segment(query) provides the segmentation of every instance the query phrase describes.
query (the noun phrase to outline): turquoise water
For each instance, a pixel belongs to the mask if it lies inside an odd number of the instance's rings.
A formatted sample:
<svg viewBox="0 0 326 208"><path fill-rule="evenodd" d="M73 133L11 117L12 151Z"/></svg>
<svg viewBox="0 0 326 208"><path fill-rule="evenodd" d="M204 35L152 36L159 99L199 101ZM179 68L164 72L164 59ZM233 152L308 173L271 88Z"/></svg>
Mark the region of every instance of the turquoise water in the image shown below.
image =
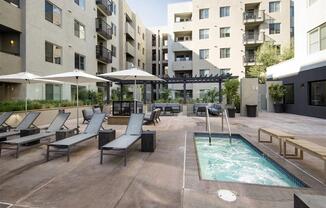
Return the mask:
<svg viewBox="0 0 326 208"><path fill-rule="evenodd" d="M236 182L265 185L289 187L304 187L304 184L274 162L268 158L265 157L260 151L250 144L243 138L233 138L231 145L228 138L212 137L212 143L210 147L207 137L200 136L195 138L200 169L202 179L232 182Z"/></svg>

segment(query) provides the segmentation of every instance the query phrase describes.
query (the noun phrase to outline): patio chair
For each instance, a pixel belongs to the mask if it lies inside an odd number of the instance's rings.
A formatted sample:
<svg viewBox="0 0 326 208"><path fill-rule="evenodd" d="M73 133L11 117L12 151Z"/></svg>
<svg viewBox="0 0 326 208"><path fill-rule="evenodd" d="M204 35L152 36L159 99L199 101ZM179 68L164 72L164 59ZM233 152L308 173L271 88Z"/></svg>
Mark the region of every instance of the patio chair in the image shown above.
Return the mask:
<svg viewBox="0 0 326 208"><path fill-rule="evenodd" d="M61 130L69 116L70 116L70 113L58 113L57 115L48 128L40 133L28 136L10 140L1 142L0 145L0 157L1 155L1 151L2 149L15 150L16 152L16 158L20 157L19 156L19 150L21 145L27 144L47 138L54 136L56 132L57 131ZM10 146L16 146L15 148L11 147L7 147ZM3 146L5 145L6 147Z"/></svg>
<svg viewBox="0 0 326 208"><path fill-rule="evenodd" d="M161 122L160 117L161 113L161 109L158 108L157 110L156 108L157 112L155 115L155 121L158 123L160 120Z"/></svg>
<svg viewBox="0 0 326 208"><path fill-rule="evenodd" d="M95 112L91 109L84 109L83 111L82 109L83 121L82 123L85 124L85 122L89 122L91 119L94 113Z"/></svg>
<svg viewBox="0 0 326 208"><path fill-rule="evenodd" d="M32 126L36 126L33 124L36 119L37 119L40 114L39 112L29 112L20 123L18 126L11 131L2 133L0 133L0 141L5 141L8 137L13 136L19 135L20 134L20 130L22 130L30 128Z"/></svg>
<svg viewBox="0 0 326 208"><path fill-rule="evenodd" d="M14 112L5 112L1 114L0 117L0 127L5 127L9 128L12 127L5 122L10 118L13 113Z"/></svg>
<svg viewBox="0 0 326 208"><path fill-rule="evenodd" d="M95 113L90 121L87 126L84 132L80 134L61 140L51 143L47 145L47 151L46 158L48 162L49 160L50 154L51 152L60 153L65 153L67 156L67 162L71 161L70 160L70 152L72 147L78 144L89 140L97 136L102 126L102 124L105 118L105 114L103 113ZM57 149L50 150L51 146Z"/></svg>
<svg viewBox="0 0 326 208"><path fill-rule="evenodd" d="M125 132L126 133L120 136L120 137L105 145L101 147L100 164L104 163L103 162L103 156L106 155L117 155L119 156L122 155L115 152L110 153L105 151L121 151L123 152L124 160L124 166L126 166L127 162L127 154L131 146L137 142L141 137L142 131L142 127L144 118L144 114L132 114L129 120L127 128Z"/></svg>
<svg viewBox="0 0 326 208"><path fill-rule="evenodd" d="M145 125L150 124L154 124L155 126L155 121L156 115L160 109L156 109L152 111L149 115L145 115L144 119L144 123Z"/></svg>

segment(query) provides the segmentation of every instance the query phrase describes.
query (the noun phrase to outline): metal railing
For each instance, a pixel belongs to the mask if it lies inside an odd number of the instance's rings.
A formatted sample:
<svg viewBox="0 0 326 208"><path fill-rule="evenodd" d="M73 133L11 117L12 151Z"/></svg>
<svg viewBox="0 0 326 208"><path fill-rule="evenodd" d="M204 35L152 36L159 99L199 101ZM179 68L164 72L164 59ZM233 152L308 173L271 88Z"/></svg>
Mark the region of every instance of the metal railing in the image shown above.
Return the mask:
<svg viewBox="0 0 326 208"><path fill-rule="evenodd" d="M102 10L103 10L104 13L109 16L112 15L112 2L108 0L96 0L96 3L98 7Z"/></svg>
<svg viewBox="0 0 326 208"><path fill-rule="evenodd" d="M246 32L243 36L243 42L246 43L261 43L265 41L265 33L263 32Z"/></svg>
<svg viewBox="0 0 326 208"><path fill-rule="evenodd" d="M229 140L231 144L232 142L232 134L229 121L228 117L228 113L227 112L225 108L222 113L222 133L224 130L224 116L227 124L229 136Z"/></svg>
<svg viewBox="0 0 326 208"><path fill-rule="evenodd" d="M208 132L209 136L209 143L211 146L211 131L210 120L208 106L206 108L206 131Z"/></svg>
<svg viewBox="0 0 326 208"><path fill-rule="evenodd" d="M107 39L112 39L112 27L104 20L100 18L96 18L96 31L100 34Z"/></svg>
<svg viewBox="0 0 326 208"><path fill-rule="evenodd" d="M244 22L260 22L265 20L265 11L263 10L256 10L254 11L245 11L243 14L243 18Z"/></svg>
<svg viewBox="0 0 326 208"><path fill-rule="evenodd" d="M112 63L112 52L103 46L101 45L97 45L96 48L96 58L101 61L105 63Z"/></svg>

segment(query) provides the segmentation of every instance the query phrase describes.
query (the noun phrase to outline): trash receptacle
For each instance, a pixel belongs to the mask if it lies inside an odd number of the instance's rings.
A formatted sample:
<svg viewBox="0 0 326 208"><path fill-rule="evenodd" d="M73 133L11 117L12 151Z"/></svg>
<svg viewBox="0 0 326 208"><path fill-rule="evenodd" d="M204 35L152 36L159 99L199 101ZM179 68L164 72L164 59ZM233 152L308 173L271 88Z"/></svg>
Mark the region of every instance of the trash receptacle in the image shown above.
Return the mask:
<svg viewBox="0 0 326 208"><path fill-rule="evenodd" d="M250 117L257 117L257 105L246 105L247 112L247 116Z"/></svg>

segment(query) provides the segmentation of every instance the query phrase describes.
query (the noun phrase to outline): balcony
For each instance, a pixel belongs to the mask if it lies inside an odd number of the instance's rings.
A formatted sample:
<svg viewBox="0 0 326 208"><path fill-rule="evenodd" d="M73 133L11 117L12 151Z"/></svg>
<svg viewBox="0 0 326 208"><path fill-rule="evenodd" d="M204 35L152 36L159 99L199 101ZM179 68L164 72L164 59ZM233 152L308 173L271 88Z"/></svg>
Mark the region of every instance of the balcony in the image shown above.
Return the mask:
<svg viewBox="0 0 326 208"><path fill-rule="evenodd" d="M3 1L1 0L0 3L0 25L13 29L13 30L21 32L22 30L22 13L21 9L16 6L10 1Z"/></svg>
<svg viewBox="0 0 326 208"><path fill-rule="evenodd" d="M129 24L131 23L126 22L125 28L125 32L128 36L134 40L135 40L135 29Z"/></svg>
<svg viewBox="0 0 326 208"><path fill-rule="evenodd" d="M247 11L243 13L243 18L244 24L260 24L265 21L265 11L263 10L256 10L254 11Z"/></svg>
<svg viewBox="0 0 326 208"><path fill-rule="evenodd" d="M263 32L246 32L243 36L243 41L244 45L254 45L261 44L265 42L265 33Z"/></svg>
<svg viewBox="0 0 326 208"><path fill-rule="evenodd" d="M112 55L111 51L106 48L105 47L101 45L97 45L96 48L96 56L97 60L105 64L109 64L112 63Z"/></svg>
<svg viewBox="0 0 326 208"><path fill-rule="evenodd" d="M256 61L256 55L248 54L244 56L243 55L243 60L244 66L253 66L257 64Z"/></svg>
<svg viewBox="0 0 326 208"><path fill-rule="evenodd" d="M127 42L126 45L126 53L134 57L136 52L135 48L131 43Z"/></svg>
<svg viewBox="0 0 326 208"><path fill-rule="evenodd" d="M96 0L96 4L101 11L108 16L111 16L112 14L112 2L107 0Z"/></svg>
<svg viewBox="0 0 326 208"><path fill-rule="evenodd" d="M107 25L106 21L100 18L96 18L96 32L102 36L104 38L108 40L111 40L112 38L112 28L108 23Z"/></svg>
<svg viewBox="0 0 326 208"><path fill-rule="evenodd" d="M193 64L192 60L184 60L182 61L174 61L173 64L173 71L177 71L192 70L193 68Z"/></svg>
<svg viewBox="0 0 326 208"><path fill-rule="evenodd" d="M10 74L17 73L21 72L22 68L22 60L20 56L13 55L8 53L5 53L0 51L0 70L1 74Z"/></svg>

